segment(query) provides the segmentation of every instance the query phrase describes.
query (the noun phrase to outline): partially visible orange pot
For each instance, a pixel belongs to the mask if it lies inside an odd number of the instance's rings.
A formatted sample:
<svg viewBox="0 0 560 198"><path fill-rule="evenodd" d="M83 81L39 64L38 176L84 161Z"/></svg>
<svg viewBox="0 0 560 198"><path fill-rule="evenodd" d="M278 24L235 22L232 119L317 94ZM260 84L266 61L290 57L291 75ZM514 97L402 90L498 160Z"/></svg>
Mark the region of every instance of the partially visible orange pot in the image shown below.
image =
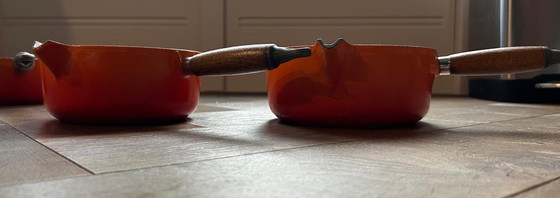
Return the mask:
<svg viewBox="0 0 560 198"><path fill-rule="evenodd" d="M0 105L10 105L33 104L39 104L43 102L40 72L40 67L42 67L42 63L37 60L33 61L35 66L32 66L26 70L17 69L14 65L14 58L0 58Z"/></svg>
<svg viewBox="0 0 560 198"><path fill-rule="evenodd" d="M434 78L441 74L468 75L484 75L538 70L560 61L560 52L543 47L529 47L503 48L462 53L438 58L436 50L422 47L377 45L351 45L342 39L329 46L319 40L312 48L312 56L295 60L267 73L269 105L272 111L280 120L294 123L315 125L361 127L413 124L423 118L428 112Z"/></svg>

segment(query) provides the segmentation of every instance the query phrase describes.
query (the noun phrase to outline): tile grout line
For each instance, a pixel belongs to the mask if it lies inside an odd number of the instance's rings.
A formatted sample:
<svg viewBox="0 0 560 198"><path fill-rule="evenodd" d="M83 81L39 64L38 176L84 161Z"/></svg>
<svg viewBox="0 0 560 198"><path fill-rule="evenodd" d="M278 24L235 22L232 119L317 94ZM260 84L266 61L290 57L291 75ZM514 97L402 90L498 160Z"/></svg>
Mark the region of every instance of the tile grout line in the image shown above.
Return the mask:
<svg viewBox="0 0 560 198"><path fill-rule="evenodd" d="M527 187L527 188L517 192L513 193L509 195L505 196L505 198L512 198L516 196L520 195L524 193L529 192L540 187L556 181L560 181L560 176L558 176L556 177L551 179L547 181L541 182L543 183L536 184L532 186Z"/></svg>
<svg viewBox="0 0 560 198"><path fill-rule="evenodd" d="M331 142L322 144L314 145L310 145L298 147L279 149L249 153L238 155L227 156L207 159L204 159L192 161L168 164L155 166L139 168L130 169L96 173L87 169L76 163L70 160L71 162L86 170L90 175L80 176L80 175L63 178L55 178L46 180L17 184L4 186L0 186L0 189L5 188L22 185L55 181L67 179L70 179L83 177L98 176L112 174L122 173L132 171L138 171L147 169L167 167L193 163L210 161L238 157L254 155L265 153L292 150L303 148L309 148L319 146L357 141L361 141L363 139L353 139L355 140L350 140L338 142ZM57 152L53 151L59 155L62 155ZM22 132L16 129L16 131L22 133ZM27 138L29 136L24 134ZM7 124L9 126L13 128L12 126ZM69 159L63 156L65 159ZM38 143L42 145L39 141ZM46 147L50 150L52 149Z"/></svg>
<svg viewBox="0 0 560 198"><path fill-rule="evenodd" d="M28 138L35 142L44 147L48 150L53 152L59 156L75 165L84 170L88 173L92 175L95 175L95 173L67 157L58 152L51 148L43 144L32 137L23 132L19 130L13 126L7 123L2 121L4 123L9 127L23 135Z"/></svg>
<svg viewBox="0 0 560 198"><path fill-rule="evenodd" d="M486 123L481 123L484 124L496 123L503 122L517 120L533 118L548 116L558 114L560 114L560 112L553 112L555 113L550 113L539 115L530 116L526 117L516 118L504 120L495 121Z"/></svg>
<svg viewBox="0 0 560 198"><path fill-rule="evenodd" d="M321 144L311 145L296 147L277 149L248 153L237 155L219 157L213 158L205 159L190 161L185 162L173 163L162 165L148 167L123 170L112 171L108 172L97 173L94 175L100 175L118 173L122 172L135 171L146 169L156 168L160 168L170 166L174 166L194 163L211 161L239 157L255 155L266 153L271 153L285 151L300 149L305 148L310 148L320 146L330 145L342 143L347 143L349 142L360 141L364 139L352 139L354 140L349 140L337 142L332 142Z"/></svg>
<svg viewBox="0 0 560 198"><path fill-rule="evenodd" d="M468 125L460 126L445 128L438 129L426 131L427 132L437 131L449 129L455 129L459 128L476 126L481 125L493 124L511 121L525 119L534 118L559 114L560 112L554 112L556 113L551 113L539 115L530 116L526 117L515 118L502 120L493 121L489 122L472 124Z"/></svg>

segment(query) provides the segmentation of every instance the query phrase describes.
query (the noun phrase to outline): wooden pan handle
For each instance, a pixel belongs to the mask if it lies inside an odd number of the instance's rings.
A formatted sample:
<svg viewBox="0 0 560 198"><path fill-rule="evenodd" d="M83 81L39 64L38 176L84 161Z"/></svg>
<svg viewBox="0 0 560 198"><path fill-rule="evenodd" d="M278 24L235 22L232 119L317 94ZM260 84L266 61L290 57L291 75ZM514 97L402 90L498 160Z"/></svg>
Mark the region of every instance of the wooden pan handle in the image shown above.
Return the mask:
<svg viewBox="0 0 560 198"><path fill-rule="evenodd" d="M510 47L482 50L460 53L438 58L440 62L441 74L462 75L494 75L508 73L515 73L541 70L553 64L560 62L560 53L556 50L552 50L546 47L540 46L530 46L528 47Z"/></svg>
<svg viewBox="0 0 560 198"><path fill-rule="evenodd" d="M310 48L302 48L294 49L279 47L273 44L262 44L258 45L249 45L233 47L215 50L198 54L194 56L186 58L183 62L183 69L185 73L200 76L235 75L251 73L275 69L281 64L290 60L297 58L310 56L311 52Z"/></svg>

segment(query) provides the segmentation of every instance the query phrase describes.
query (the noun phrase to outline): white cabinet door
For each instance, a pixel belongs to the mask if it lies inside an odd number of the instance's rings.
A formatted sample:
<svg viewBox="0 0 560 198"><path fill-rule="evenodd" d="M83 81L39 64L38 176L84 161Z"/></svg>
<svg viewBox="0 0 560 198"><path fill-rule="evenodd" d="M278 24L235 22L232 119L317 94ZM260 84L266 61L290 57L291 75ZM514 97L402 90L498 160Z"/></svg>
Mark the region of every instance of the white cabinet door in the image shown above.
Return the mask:
<svg viewBox="0 0 560 198"><path fill-rule="evenodd" d="M26 0L0 0L0 56L11 56L20 51L30 51L34 41L54 40L74 44L102 44L144 46L165 47L199 50L205 50L223 47L223 0L167 0L163 1L145 0L106 0L86 1L64 0L44 0L40 1ZM202 79L203 90L223 90L223 78Z"/></svg>
<svg viewBox="0 0 560 198"><path fill-rule="evenodd" d="M455 14L455 0L354 0L350 1L328 0L309 0L305 1L297 0L268 1L256 0L226 0L226 45L231 46L252 43L276 43L280 45L309 45L314 43L316 39L322 38L328 42L332 42L341 37L352 43L368 43L391 44L426 46L437 49L440 54L444 55L454 52ZM261 73L252 75L231 77L226 78L226 90L232 92L266 92L265 75ZM445 90L454 79L439 78L440 83ZM437 83L433 89L437 93L439 88Z"/></svg>

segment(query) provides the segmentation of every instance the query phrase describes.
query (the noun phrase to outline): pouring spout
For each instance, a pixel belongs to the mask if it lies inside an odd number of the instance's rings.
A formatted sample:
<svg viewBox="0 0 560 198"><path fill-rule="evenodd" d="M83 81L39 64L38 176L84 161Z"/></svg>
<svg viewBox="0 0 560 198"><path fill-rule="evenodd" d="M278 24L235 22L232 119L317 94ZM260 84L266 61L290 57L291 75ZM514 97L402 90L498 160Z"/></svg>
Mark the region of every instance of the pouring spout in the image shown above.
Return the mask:
<svg viewBox="0 0 560 198"><path fill-rule="evenodd" d="M49 40L44 43L42 43L35 41L33 48L33 51L44 64L56 77L68 74L70 71L70 64L69 64L71 57L69 46L61 43Z"/></svg>
<svg viewBox="0 0 560 198"><path fill-rule="evenodd" d="M38 48L43 44L44 43L42 43L38 41L34 41L33 49Z"/></svg>

